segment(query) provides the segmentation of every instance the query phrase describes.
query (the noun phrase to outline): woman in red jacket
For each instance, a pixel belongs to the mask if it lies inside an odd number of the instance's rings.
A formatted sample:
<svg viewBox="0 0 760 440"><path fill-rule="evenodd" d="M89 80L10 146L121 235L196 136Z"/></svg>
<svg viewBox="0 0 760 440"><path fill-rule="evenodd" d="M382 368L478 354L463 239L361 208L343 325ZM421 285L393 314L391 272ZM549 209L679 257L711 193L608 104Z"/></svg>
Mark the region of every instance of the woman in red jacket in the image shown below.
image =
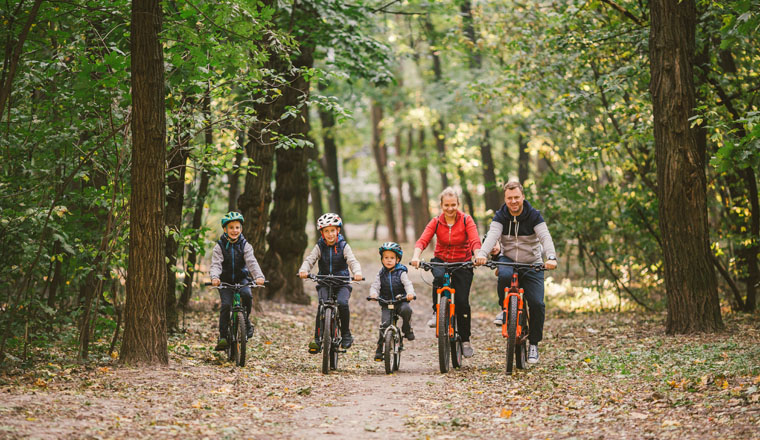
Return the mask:
<svg viewBox="0 0 760 440"><path fill-rule="evenodd" d="M409 264L418 269L421 254L428 245L435 234L436 240L433 262L462 262L471 260L474 252L478 251L481 246L477 228L473 218L458 209L460 204L459 197L456 191L449 187L440 194L440 204L442 212L439 216L431 220L416 243L414 253ZM473 277L473 269L459 269L451 275L451 284L455 291L455 310L459 334L463 343L463 356L470 357L474 354L470 342L471 324L469 293ZM428 323L429 327L434 327L436 319L435 312L437 299L436 290L443 282L443 270L434 270L433 296L433 317Z"/></svg>

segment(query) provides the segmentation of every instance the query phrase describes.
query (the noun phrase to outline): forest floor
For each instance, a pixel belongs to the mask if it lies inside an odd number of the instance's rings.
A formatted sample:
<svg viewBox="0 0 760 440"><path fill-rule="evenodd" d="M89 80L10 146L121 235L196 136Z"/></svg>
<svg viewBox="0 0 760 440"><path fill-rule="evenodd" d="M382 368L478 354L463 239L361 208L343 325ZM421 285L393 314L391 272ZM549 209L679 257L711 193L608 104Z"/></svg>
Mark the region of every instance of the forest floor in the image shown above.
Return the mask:
<svg viewBox="0 0 760 440"><path fill-rule="evenodd" d="M574 312L568 309L567 293L547 294L547 319L539 364L509 377L504 374L505 342L491 321L495 313L495 278L486 269L478 269L472 291L474 357L465 360L462 369L439 373L434 330L424 326L430 315L430 275L412 269L409 274L419 292L413 322L417 339L406 344L398 374L385 375L382 363L374 362L373 357L380 312L377 304L365 301L370 282L356 284L351 300L354 347L341 356L339 369L326 376L319 372L321 357L307 354L307 344L313 332L315 307L265 303L266 310L257 317L257 331L249 345L248 366L237 369L211 349L217 334L218 300L212 291L201 295L185 318L186 332L170 337L170 364L164 368L129 368L108 357L82 365L62 358L27 370L9 371L0 376L0 438L301 438L305 439L406 438L513 438L517 439L604 438L700 439L715 438L760 439L760 332L757 316L725 315L725 333L666 337L663 314L647 315L635 312ZM369 281L380 267L372 252L360 255Z"/></svg>

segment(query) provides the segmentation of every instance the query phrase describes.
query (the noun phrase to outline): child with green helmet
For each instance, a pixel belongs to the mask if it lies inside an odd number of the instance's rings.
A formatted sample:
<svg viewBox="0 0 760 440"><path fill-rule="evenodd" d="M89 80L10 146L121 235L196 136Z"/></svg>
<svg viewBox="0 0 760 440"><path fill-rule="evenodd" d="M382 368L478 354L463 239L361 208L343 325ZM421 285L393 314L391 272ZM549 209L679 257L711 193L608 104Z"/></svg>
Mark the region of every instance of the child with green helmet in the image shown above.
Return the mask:
<svg viewBox="0 0 760 440"><path fill-rule="evenodd" d="M240 212L231 211L220 220L224 232L214 247L212 257L210 272L210 277L214 286L219 286L221 282L232 284L241 284L249 282L253 279L257 285L263 285L265 281L264 275L254 255L253 248L245 239L242 234L242 229L244 218ZM227 328L234 295L233 289L219 289L221 304L219 324L220 337L214 350L221 351L227 348L228 342L225 338L225 329ZM249 320L252 304L252 295L250 287L246 287L240 290L241 300L246 311L245 315L248 338L251 338L253 329Z"/></svg>
<svg viewBox="0 0 760 440"><path fill-rule="evenodd" d="M400 263L403 253L401 246L394 242L385 242L378 248L383 267L378 273L376 279L371 283L369 297L374 298L381 298L385 300L393 300L399 294L404 295L406 300L396 307L397 312L403 321L401 330L405 338L410 341L414 340L415 336L411 327L411 317L413 312L409 302L417 298L413 286L407 275L407 268ZM383 361L383 335L385 330L390 324L391 313L387 305L381 305L381 322L378 342L374 360Z"/></svg>

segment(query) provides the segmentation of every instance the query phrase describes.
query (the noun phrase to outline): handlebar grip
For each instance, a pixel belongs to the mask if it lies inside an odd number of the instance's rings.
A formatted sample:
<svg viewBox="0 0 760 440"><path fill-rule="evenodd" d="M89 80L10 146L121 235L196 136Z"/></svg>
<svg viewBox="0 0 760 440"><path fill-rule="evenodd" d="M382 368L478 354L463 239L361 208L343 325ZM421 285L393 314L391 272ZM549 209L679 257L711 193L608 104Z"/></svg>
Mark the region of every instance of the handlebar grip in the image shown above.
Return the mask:
<svg viewBox="0 0 760 440"><path fill-rule="evenodd" d="M213 285L212 282L204 282L203 285L206 286L211 286Z"/></svg>

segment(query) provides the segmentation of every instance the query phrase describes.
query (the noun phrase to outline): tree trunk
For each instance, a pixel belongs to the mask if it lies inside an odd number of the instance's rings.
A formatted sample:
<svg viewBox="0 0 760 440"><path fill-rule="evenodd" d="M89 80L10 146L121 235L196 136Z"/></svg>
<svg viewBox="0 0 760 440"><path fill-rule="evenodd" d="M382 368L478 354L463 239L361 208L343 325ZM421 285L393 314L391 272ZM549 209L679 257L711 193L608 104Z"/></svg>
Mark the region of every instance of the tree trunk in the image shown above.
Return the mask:
<svg viewBox="0 0 760 440"><path fill-rule="evenodd" d="M431 217L430 208L428 176L428 171L427 160L425 157L420 166L420 180L421 190L420 194L421 202L421 216L424 220L425 225ZM419 137L420 151L425 152L425 132L424 127L421 127Z"/></svg>
<svg viewBox="0 0 760 440"><path fill-rule="evenodd" d="M175 233L180 233L182 226L182 213L184 202L185 188L186 163L189 156L188 144L191 137L185 133L180 133L173 148L169 153L166 200L165 223L168 230ZM171 232L166 238L166 266L167 280L166 303L166 324L168 332L175 332L178 327L178 319L176 293L176 269L178 249L178 244ZM204 108L207 102L204 98Z"/></svg>
<svg viewBox="0 0 760 440"><path fill-rule="evenodd" d="M317 224L318 218L325 212L323 207L321 190L320 185L320 179L314 175L309 175L309 187L312 209L313 226L315 229L315 236L319 238L320 234Z"/></svg>
<svg viewBox="0 0 760 440"><path fill-rule="evenodd" d="M11 55L7 66L4 66L3 72L2 83L0 86L0 115L4 114L6 102L10 100L12 88L12 83L19 64L19 60L23 50L23 46L30 30L35 22L42 0L36 0L29 10L29 14L26 22L19 35L18 39L11 42L15 43L15 47L11 48L9 44L6 47L6 53ZM19 10L21 6L24 2L19 2ZM4 18L8 16L4 12Z"/></svg>
<svg viewBox="0 0 760 440"><path fill-rule="evenodd" d="M483 138L481 142L481 158L483 165L483 176L485 187L484 199L487 211L489 210L494 213L504 204L501 190L496 179L494 161L492 155L489 130L485 130Z"/></svg>
<svg viewBox="0 0 760 440"><path fill-rule="evenodd" d="M304 304L309 304L310 298L304 291L302 281L297 275L307 244L307 236L305 231L308 209L308 162L310 155L309 147L301 148L278 148L275 153L277 163L275 179L274 203L269 224L271 229L267 236L269 247L264 259L264 270L270 281L269 298L280 301ZM279 119L286 107L296 106L309 96L309 81L300 75L289 81L290 86L276 102L275 119ZM308 108L303 106L296 117L289 118L279 124L277 131L279 134L302 139L307 139L309 130L309 119ZM298 68L305 67L310 69L313 65L313 48L303 45L300 56L294 61L294 66Z"/></svg>
<svg viewBox="0 0 760 440"><path fill-rule="evenodd" d="M706 201L705 151L699 149L689 122L695 106L695 95L693 73L696 25L696 8L693 0L653 0L651 5L650 56L651 81L650 85L653 103L655 147L656 151L659 209L659 223L662 234L665 282L668 300L666 331L670 334L718 330L723 328L717 292L717 282L711 259Z"/></svg>
<svg viewBox="0 0 760 440"><path fill-rule="evenodd" d="M406 220L408 216L404 195L403 186L404 181L401 170L402 170L400 163L397 163L396 169L396 185L398 192L398 197L397 201L399 218L398 233L400 242L406 243L408 239L406 232ZM398 161L400 161L403 156L401 145L402 133L400 128L395 135L395 154Z"/></svg>
<svg viewBox="0 0 760 440"><path fill-rule="evenodd" d="M341 191L338 166L338 156L336 143L334 138L335 124L335 118L332 112L324 110L320 106L319 115L322 127L323 137L324 157L325 173L330 183L326 187L330 211L336 213L341 216L343 215L341 203ZM328 87L320 82L319 90L323 91Z"/></svg>
<svg viewBox="0 0 760 440"><path fill-rule="evenodd" d="M439 171L442 189L451 186L446 171L447 162L445 143L445 129L443 116L440 116L436 123L432 126L432 130L438 155L438 161L437 166Z"/></svg>
<svg viewBox="0 0 760 440"><path fill-rule="evenodd" d="M410 159L414 157L413 148L414 143L413 138L413 130L410 126L408 133L407 160L405 164L407 175L407 183L410 199L410 209L413 220L414 236L417 237L421 236L427 219L422 217L422 202L420 197L416 193L416 188L415 181L412 175Z"/></svg>
<svg viewBox="0 0 760 440"><path fill-rule="evenodd" d="M196 198L191 228L195 231L199 230L202 224L202 218L205 201L208 191L211 174L207 170L204 165L201 165L201 174L197 197ZM193 246L189 252L186 262L186 271L184 279L184 288L179 303L183 310L186 310L192 295L194 277L196 268L197 256L197 250Z"/></svg>
<svg viewBox="0 0 760 440"><path fill-rule="evenodd" d="M380 189L381 201L385 215L390 240L397 242L398 240L395 218L393 210L393 203L391 194L389 181L386 170L386 147L383 140L383 131L380 125L383 117L383 111L382 107L378 102L373 100L371 106L372 134L372 149L377 167Z"/></svg>
<svg viewBox="0 0 760 440"><path fill-rule="evenodd" d="M529 176L529 168L530 158L529 154L527 150L527 140L521 132L518 135L518 178L520 183L523 184L526 182Z"/></svg>
<svg viewBox="0 0 760 440"><path fill-rule="evenodd" d="M475 211L474 205L474 201L470 192L468 188L468 183L466 179L465 175L461 167L457 167L457 171L464 200L467 207L467 211L470 215L474 215Z"/></svg>
<svg viewBox="0 0 760 440"><path fill-rule="evenodd" d="M168 364L167 335L165 315L166 269L164 259L165 251L164 212L166 123L165 118L164 85L164 69L162 47L159 37L162 25L162 10L159 0L133 0L130 31L131 36L132 136L133 140L130 209L130 237L124 336L120 360L127 364Z"/></svg>
<svg viewBox="0 0 760 440"><path fill-rule="evenodd" d="M245 152L243 147L245 144L245 131L241 130L238 136L238 145L242 148L236 148L234 167L228 174L229 187L228 200L228 212L234 211L238 210L237 202L240 195L240 168Z"/></svg>

